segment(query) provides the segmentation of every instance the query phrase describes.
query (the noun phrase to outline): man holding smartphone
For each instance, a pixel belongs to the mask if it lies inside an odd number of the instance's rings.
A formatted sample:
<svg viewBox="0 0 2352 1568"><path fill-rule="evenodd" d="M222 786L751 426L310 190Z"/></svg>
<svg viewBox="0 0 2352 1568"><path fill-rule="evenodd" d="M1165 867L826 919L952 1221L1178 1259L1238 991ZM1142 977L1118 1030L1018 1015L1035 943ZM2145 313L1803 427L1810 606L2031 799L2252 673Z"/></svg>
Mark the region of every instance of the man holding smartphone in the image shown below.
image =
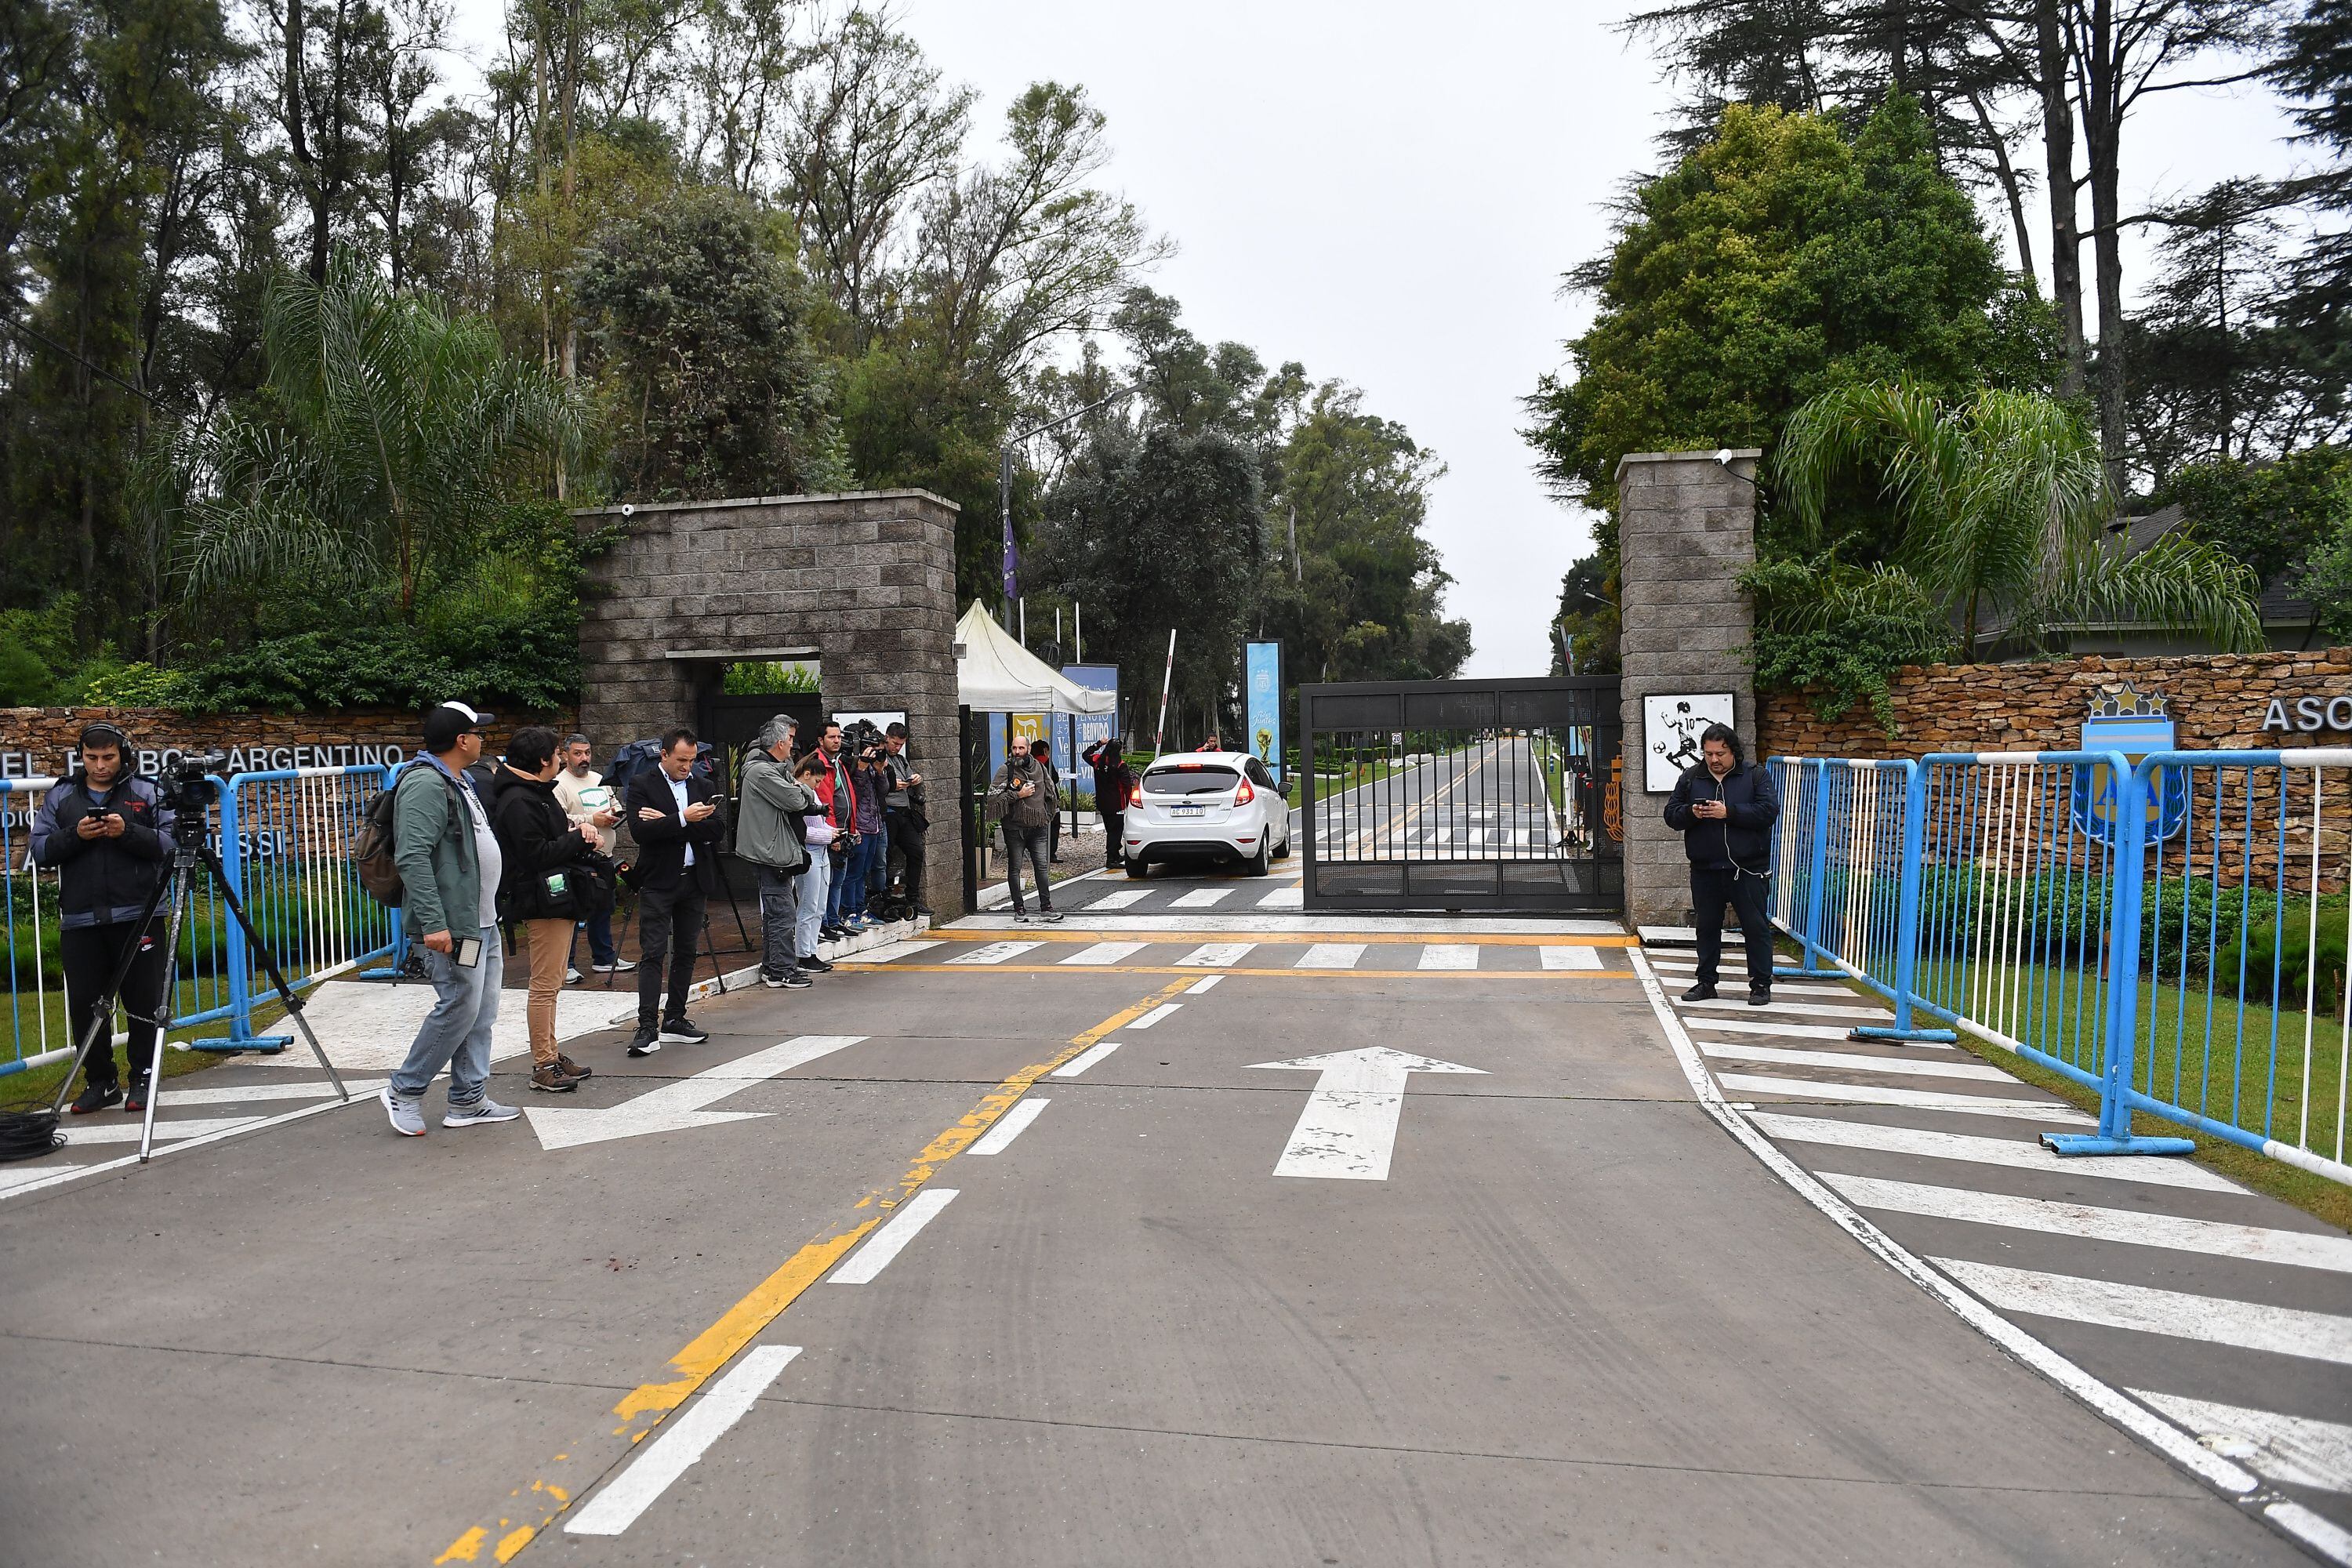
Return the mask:
<svg viewBox="0 0 2352 1568"><path fill-rule="evenodd" d="M65 783L47 794L33 826L32 849L35 864L58 871L59 942L74 1043L78 1046L127 953L131 959L120 998L128 1021L131 1090L125 1099L111 1043L110 1017L85 1065L83 1089L69 1110L84 1116L120 1103L131 1112L143 1112L157 1054L157 1018L167 966L161 916L142 925L138 919L173 851L174 816L151 780L129 776L129 742L121 729L100 722L84 728L77 743L79 767Z"/></svg>
<svg viewBox="0 0 2352 1568"><path fill-rule="evenodd" d="M1683 996L1685 1002L1716 998L1726 904L1735 911L1745 938L1749 1005L1769 1005L1774 952L1768 909L1772 830L1780 808L1769 770L1742 759L1736 734L1727 725L1713 724L1701 736L1701 763L1683 773L1664 809L1664 821L1685 836L1696 918L1697 981Z"/></svg>
<svg viewBox="0 0 2352 1568"><path fill-rule="evenodd" d="M488 715L453 700L432 709L424 718L423 749L403 769L394 786L394 855L403 880L404 926L420 946L436 997L404 1060L380 1095L394 1131L407 1137L425 1135L422 1098L445 1065L451 1072L445 1129L515 1121L520 1110L495 1101L488 1095L491 1039L503 975L496 904L504 857L466 771L480 759Z"/></svg>

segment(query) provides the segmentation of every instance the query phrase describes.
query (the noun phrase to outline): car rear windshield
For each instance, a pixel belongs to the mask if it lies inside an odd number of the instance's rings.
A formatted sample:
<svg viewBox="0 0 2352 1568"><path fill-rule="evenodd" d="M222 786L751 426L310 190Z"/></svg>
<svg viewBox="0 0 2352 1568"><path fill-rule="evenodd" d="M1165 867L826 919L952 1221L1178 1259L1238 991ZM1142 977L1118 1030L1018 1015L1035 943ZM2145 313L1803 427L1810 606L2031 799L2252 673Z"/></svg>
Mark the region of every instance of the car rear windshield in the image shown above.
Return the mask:
<svg viewBox="0 0 2352 1568"><path fill-rule="evenodd" d="M1241 776L1232 767L1217 764L1185 763L1152 767L1143 775L1143 786L1148 793L1181 795L1223 794L1234 789Z"/></svg>

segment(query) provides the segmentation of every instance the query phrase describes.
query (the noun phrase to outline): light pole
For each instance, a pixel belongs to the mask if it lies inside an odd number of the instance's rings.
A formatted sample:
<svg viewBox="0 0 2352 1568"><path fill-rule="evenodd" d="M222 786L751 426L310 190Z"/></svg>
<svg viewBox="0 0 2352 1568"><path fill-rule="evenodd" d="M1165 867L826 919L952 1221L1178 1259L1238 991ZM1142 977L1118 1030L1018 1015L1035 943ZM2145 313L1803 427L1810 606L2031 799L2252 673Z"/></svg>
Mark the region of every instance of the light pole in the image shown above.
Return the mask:
<svg viewBox="0 0 2352 1568"><path fill-rule="evenodd" d="M1018 599L1018 560L1011 510L1011 495L1014 447L1132 395L1143 389L1139 383L1118 390L1101 399L1015 436L1007 437L1000 446L1000 507L1002 529L1001 588L1009 607Z"/></svg>

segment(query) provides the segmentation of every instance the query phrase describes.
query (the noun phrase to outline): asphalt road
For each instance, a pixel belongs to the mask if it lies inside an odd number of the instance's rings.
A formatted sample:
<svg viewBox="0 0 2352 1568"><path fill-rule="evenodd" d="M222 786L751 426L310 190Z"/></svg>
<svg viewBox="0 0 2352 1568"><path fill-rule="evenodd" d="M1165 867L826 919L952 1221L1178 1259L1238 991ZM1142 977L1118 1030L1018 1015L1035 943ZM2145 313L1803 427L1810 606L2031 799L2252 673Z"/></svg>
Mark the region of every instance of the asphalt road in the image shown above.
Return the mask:
<svg viewBox="0 0 2352 1568"><path fill-rule="evenodd" d="M741 993L697 1010L711 1041L632 1063L615 1030L566 1047L599 1074L577 1097L530 1096L504 1070L493 1090L560 1116L399 1141L364 1104L0 1205L0 1336L16 1407L0 1451L0 1562L47 1564L477 1562L761 1564L1514 1564L1586 1562L2292 1563L2298 1552L2009 1357L1801 1202L1696 1106L1621 943L1590 925L1318 923L1264 900L1297 886L1288 875L1154 875L1139 905L1082 909L1064 927L941 932L800 993Z"/></svg>

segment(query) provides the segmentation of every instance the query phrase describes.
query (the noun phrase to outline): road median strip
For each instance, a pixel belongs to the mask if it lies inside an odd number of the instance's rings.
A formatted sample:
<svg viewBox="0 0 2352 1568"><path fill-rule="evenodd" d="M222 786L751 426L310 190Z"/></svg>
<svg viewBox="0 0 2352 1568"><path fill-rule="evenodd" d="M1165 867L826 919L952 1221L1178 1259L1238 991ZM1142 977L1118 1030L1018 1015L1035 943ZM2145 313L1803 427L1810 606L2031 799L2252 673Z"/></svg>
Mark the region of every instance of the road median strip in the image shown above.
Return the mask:
<svg viewBox="0 0 2352 1568"><path fill-rule="evenodd" d="M511 1562L578 1498L585 1494L897 1208L921 1190L943 1164L978 1142L1043 1077L1187 990L1199 973L1187 970L1185 977L1073 1037L1054 1056L1011 1074L919 1151L897 1183L859 1198L856 1211L881 1210L803 1246L669 1360L674 1377L636 1386L612 1409L620 1423L600 1436L572 1445L541 1468L540 1474L510 1492L507 1510L492 1522L476 1522L432 1561L435 1564Z"/></svg>

